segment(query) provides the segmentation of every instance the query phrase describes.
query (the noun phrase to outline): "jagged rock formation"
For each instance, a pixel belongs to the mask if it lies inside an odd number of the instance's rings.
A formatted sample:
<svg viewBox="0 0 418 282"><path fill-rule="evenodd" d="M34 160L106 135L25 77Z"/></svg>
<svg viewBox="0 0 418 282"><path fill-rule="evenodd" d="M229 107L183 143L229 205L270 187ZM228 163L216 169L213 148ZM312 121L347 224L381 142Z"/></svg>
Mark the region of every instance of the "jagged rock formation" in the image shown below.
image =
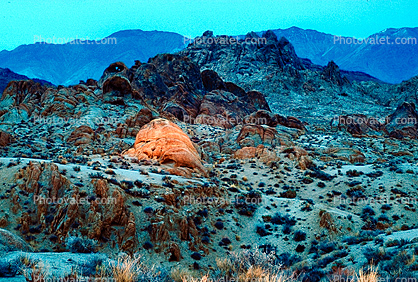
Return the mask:
<svg viewBox="0 0 418 282"><path fill-rule="evenodd" d="M418 118L418 114L415 108L415 104L405 102L397 107L394 113L385 118L383 123L376 119L365 115L357 114L346 116L340 116L338 125L339 129L344 128L348 132L354 136L370 135L375 136L384 135L398 139L402 139L406 137L417 139Z"/></svg>
<svg viewBox="0 0 418 282"><path fill-rule="evenodd" d="M346 84L349 84L350 82L346 77L342 76L339 68L335 63L334 61L330 61L326 67L322 70L321 76L322 78L331 82L339 86L342 86Z"/></svg>
<svg viewBox="0 0 418 282"><path fill-rule="evenodd" d="M400 139L407 137L418 139L418 114L416 110L416 107L414 103L404 103L398 107L394 113L387 118L387 123L386 127L389 132L389 136Z"/></svg>
<svg viewBox="0 0 418 282"><path fill-rule="evenodd" d="M219 74L221 78L215 78L216 83L212 85L208 83L210 89L217 87L224 89L227 85L221 83L221 80L237 84L245 91L256 90L260 91L265 95L271 110L285 116L292 116L300 119L304 117L309 124L326 124L337 116L353 114L352 109L359 108L360 104L378 116L387 116L392 112L386 107L399 105L406 96L406 101L413 102L416 97L416 78L395 86L380 83L376 80L372 80L365 77L363 81L359 75L355 82L348 79L350 74L340 70L334 62L330 62L325 67L312 64L309 60L298 58L291 43L284 38L278 39L270 30L263 34L249 33L237 43L231 45L229 36L214 36L212 32L207 32L204 36L198 37L184 50L178 53L190 57L206 73L207 79L213 77L209 70L214 71ZM400 95L393 95L394 91ZM254 41L245 41L246 38ZM213 44L204 43L209 41Z"/></svg>

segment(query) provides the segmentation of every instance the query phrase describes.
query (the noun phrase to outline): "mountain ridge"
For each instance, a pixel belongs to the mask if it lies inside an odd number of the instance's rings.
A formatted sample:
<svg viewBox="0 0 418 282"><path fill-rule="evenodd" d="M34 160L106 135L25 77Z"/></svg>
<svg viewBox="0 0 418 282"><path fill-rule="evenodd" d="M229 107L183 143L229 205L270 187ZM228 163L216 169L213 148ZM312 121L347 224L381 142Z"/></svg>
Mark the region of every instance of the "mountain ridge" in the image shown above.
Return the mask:
<svg viewBox="0 0 418 282"><path fill-rule="evenodd" d="M135 60L145 62L150 58L160 53L172 53L185 48L184 36L174 32L156 31L144 31L140 29L129 29L115 32L102 39L116 38L117 44L108 44L104 45L94 44L75 44L71 41L64 44L45 44L37 43L18 46L10 51L4 50L0 52L0 67L10 69L14 72L30 77L36 77L57 84L70 85L89 78L100 79L101 71L112 62L121 61L128 65L133 65ZM298 57L308 59L318 65L325 66L332 60L341 68L342 72L361 72L368 75L358 75L357 79L368 79L369 75L387 83L396 84L418 75L418 45L374 45L334 44L335 35L310 29L304 29L294 26L287 29L278 29L272 30L278 38L284 37L291 42ZM418 28L405 27L403 28L388 28L367 37L380 36L399 36L418 38ZM351 37L340 37L345 40ZM254 33L261 35L262 31Z"/></svg>

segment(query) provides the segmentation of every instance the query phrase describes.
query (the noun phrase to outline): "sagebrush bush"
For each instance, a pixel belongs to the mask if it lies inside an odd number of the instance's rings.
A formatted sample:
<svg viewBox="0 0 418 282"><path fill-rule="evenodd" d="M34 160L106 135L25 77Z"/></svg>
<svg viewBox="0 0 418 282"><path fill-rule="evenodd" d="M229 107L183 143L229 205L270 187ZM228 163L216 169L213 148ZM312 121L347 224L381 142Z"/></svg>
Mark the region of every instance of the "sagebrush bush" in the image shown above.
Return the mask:
<svg viewBox="0 0 418 282"><path fill-rule="evenodd" d="M20 269L21 269L22 265L20 258L16 257L15 258L9 259L10 258L0 259L0 277L12 277L16 276L16 275Z"/></svg>

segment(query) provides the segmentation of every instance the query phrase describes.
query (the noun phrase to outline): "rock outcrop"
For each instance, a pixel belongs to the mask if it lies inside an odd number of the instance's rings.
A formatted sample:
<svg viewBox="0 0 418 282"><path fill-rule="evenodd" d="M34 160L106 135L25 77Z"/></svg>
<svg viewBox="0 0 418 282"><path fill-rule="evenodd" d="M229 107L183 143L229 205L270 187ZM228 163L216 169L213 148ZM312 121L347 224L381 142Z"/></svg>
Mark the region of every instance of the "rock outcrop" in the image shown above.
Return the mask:
<svg viewBox="0 0 418 282"><path fill-rule="evenodd" d="M323 79L331 82L339 86L342 86L346 84L349 84L350 82L346 77L342 76L342 75L339 68L335 63L334 61L330 61L326 67L324 69L321 74L321 75Z"/></svg>
<svg viewBox="0 0 418 282"><path fill-rule="evenodd" d="M353 135L358 136L368 135L369 136L373 135L374 136L379 136L385 133L387 133L384 124L380 122L375 118L367 117L366 115L358 114L354 114L350 115L340 116L338 122L338 127L340 130L344 128L348 132Z"/></svg>
<svg viewBox="0 0 418 282"><path fill-rule="evenodd" d="M414 103L404 103L397 107L395 112L387 118L387 122L386 127L387 131L389 131L389 136L399 139L402 139L406 137L417 139L418 137L418 114Z"/></svg>
<svg viewBox="0 0 418 282"><path fill-rule="evenodd" d="M126 156L133 157L140 160L149 159L153 159L158 160L161 164L169 166L171 172L179 174L190 174L190 172L196 172L206 176L206 170L202 163L199 154L188 136L175 124L165 119L156 119L141 128L136 137L134 147L126 152Z"/></svg>
<svg viewBox="0 0 418 282"><path fill-rule="evenodd" d="M115 62L110 65L104 72L97 85L103 89L103 95L110 92L114 92L118 95L122 95L132 93L132 88L131 84L129 80L129 69L124 63L120 62Z"/></svg>
<svg viewBox="0 0 418 282"><path fill-rule="evenodd" d="M7 230L3 229L0 228L0 252L21 251L27 252L32 251L32 247L23 240L23 239Z"/></svg>

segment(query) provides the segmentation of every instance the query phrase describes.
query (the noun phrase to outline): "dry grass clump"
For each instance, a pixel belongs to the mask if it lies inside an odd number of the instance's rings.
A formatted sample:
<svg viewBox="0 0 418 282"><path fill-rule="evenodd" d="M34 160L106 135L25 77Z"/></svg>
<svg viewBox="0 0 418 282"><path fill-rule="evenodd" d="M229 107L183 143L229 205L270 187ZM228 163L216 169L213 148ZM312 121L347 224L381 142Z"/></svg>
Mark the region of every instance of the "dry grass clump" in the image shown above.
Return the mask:
<svg viewBox="0 0 418 282"><path fill-rule="evenodd" d="M44 282L47 280L49 271L47 267L46 267L42 262L35 265L32 265L32 267L28 269L29 268L23 268L21 272L27 282Z"/></svg>
<svg viewBox="0 0 418 282"><path fill-rule="evenodd" d="M132 282L136 281L137 277L137 273L139 272L140 261L140 257L139 256L133 257L127 256L123 256L125 257L119 257L116 263L112 266L111 267L113 277L115 280L115 282Z"/></svg>
<svg viewBox="0 0 418 282"><path fill-rule="evenodd" d="M111 271L110 276L112 276L114 282L163 282L174 281L170 276L170 274L165 268L158 266L153 265L152 267L148 267L148 266L141 262L141 257L137 254L131 256L126 255L118 258L117 262L109 264ZM99 272L100 279L106 275L106 271L104 270Z"/></svg>
<svg viewBox="0 0 418 282"><path fill-rule="evenodd" d="M170 277L176 282L191 281L195 281L195 277L194 279L189 271L182 267L176 267L171 270Z"/></svg>
<svg viewBox="0 0 418 282"><path fill-rule="evenodd" d="M237 281L260 281L267 282L274 281L278 282L294 280L296 278L294 274L288 271L286 271L278 260L274 252L267 254L262 252L258 249L253 251L247 250L238 253L232 252L228 257L221 259L217 259L216 263L218 268L213 275L215 280L222 279L234 279Z"/></svg>
<svg viewBox="0 0 418 282"><path fill-rule="evenodd" d="M356 275L356 282L376 282L381 281L379 277L378 272L376 268L370 267L369 271L366 272L365 273L363 269L360 270L358 275Z"/></svg>

